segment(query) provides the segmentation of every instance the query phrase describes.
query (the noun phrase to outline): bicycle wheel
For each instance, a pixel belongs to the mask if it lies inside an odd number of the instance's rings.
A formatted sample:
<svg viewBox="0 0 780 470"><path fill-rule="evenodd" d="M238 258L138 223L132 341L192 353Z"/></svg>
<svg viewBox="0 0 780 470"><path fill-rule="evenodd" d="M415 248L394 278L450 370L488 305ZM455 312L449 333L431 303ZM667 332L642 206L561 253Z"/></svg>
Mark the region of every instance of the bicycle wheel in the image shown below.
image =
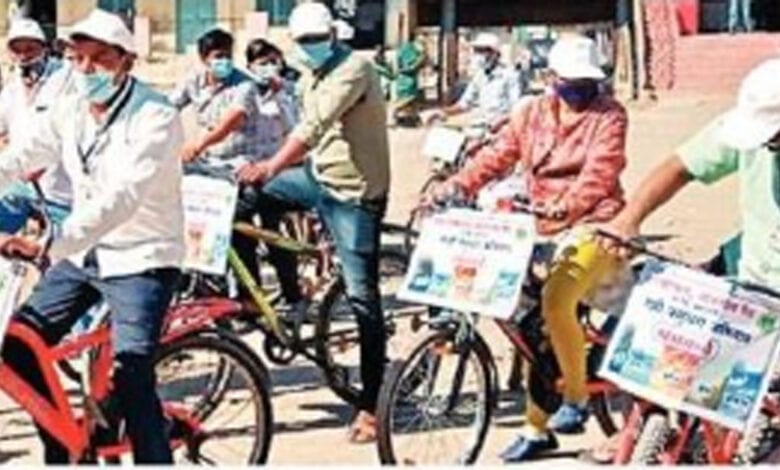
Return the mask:
<svg viewBox="0 0 780 470"><path fill-rule="evenodd" d="M631 459L631 464L640 464L644 465L660 463L661 455L666 449L672 432L668 418L665 414L653 412L646 417L632 454Z"/></svg>
<svg viewBox="0 0 780 470"><path fill-rule="evenodd" d="M182 441L183 445L175 446L175 461L195 464L246 465L264 463L267 459L271 441L273 421L270 397L271 391L267 372L256 356L237 339L215 331L186 337L162 346L156 362L158 381L157 390L172 426L172 439ZM197 430L192 432L191 420L197 422Z"/></svg>
<svg viewBox="0 0 780 470"><path fill-rule="evenodd" d="M492 356L480 336L459 346L455 342L454 331L441 331L433 334L422 341L384 384L378 407L378 449L382 464L431 465L472 464L476 462L485 441L494 405Z"/></svg>
<svg viewBox="0 0 780 470"><path fill-rule="evenodd" d="M327 384L338 397L350 404L357 404L361 391L359 372L359 335L357 327L357 322L347 297L345 283L340 279L332 283L319 306L316 319L313 340L314 351Z"/></svg>

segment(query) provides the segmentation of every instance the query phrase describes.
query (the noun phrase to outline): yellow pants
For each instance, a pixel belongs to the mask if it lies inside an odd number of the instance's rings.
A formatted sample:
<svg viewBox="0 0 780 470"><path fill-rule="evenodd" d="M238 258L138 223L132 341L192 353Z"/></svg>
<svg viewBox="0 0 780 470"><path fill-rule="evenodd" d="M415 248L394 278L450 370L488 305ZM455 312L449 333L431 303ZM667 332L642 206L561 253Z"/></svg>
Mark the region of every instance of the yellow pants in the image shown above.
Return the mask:
<svg viewBox="0 0 780 470"><path fill-rule="evenodd" d="M560 367L564 382L563 399L568 402L579 403L588 399L586 387L587 378L584 331L577 317L577 307L580 302L602 278L614 268L617 261L602 249L592 237L587 236L564 248L555 261L545 284L542 295L542 315L548 329L552 346ZM527 407L527 419L532 428L540 432L546 429L548 415L530 398Z"/></svg>

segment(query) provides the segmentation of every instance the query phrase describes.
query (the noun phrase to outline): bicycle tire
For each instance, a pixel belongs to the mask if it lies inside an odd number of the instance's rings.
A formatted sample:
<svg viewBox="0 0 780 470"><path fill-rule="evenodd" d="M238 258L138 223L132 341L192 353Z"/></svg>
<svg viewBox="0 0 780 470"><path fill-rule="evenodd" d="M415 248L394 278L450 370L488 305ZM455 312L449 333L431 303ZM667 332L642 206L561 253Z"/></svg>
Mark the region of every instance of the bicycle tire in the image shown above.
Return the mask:
<svg viewBox="0 0 780 470"><path fill-rule="evenodd" d="M267 460L272 440L273 428L273 413L271 403L271 389L267 371L258 357L252 353L243 343L227 334L222 334L216 331L208 331L186 336L167 344L162 345L156 358L155 365L158 368L168 360L187 353L193 354L197 351L212 351L225 356L234 366L243 370L247 384L250 388L251 400L257 409L253 424L255 428L252 446L246 464L264 464ZM221 386L209 393L209 400L217 399L223 401L228 391L225 387L231 385L230 378L219 377L217 381ZM194 412L203 414L205 408L196 407ZM221 368L219 374L224 374L225 370ZM158 390L166 384L158 384ZM199 448L203 442L197 442Z"/></svg>
<svg viewBox="0 0 780 470"><path fill-rule="evenodd" d="M340 300L345 300L346 288L343 279L340 277L330 285L319 306L315 322L315 330L313 342L314 352L328 387L341 399L350 404L356 405L360 399L361 389L351 383L349 367L337 363L331 350L332 323Z"/></svg>
<svg viewBox="0 0 780 470"><path fill-rule="evenodd" d="M652 412L646 416L632 454L630 461L633 464L648 465L660 464L660 455L665 451L668 444L671 433L671 429L668 418L664 413Z"/></svg>
<svg viewBox="0 0 780 470"><path fill-rule="evenodd" d="M596 395L591 396L589 402L593 415L605 436L610 437L620 432L624 425L616 423L609 403L614 395L601 393ZM630 395L621 391L618 391L619 396L628 400L623 408L622 413L625 419L630 411L632 400Z"/></svg>
<svg viewBox="0 0 780 470"><path fill-rule="evenodd" d="M377 443L380 462L384 465L392 465L416 463L406 459L401 459L396 453L393 435L393 409L407 371L416 366L416 358L437 344L447 344L453 342L456 333L451 330L441 330L433 333L422 340L418 344L403 362L395 366L389 377L383 385L377 408L378 430ZM487 345L479 335L475 333L474 340L466 354L473 355L482 374L482 389L477 392L483 396L481 414L482 418L477 424L474 433L475 438L470 447L464 450L458 463L468 465L476 463L486 440L496 401L496 386L495 370L492 355ZM420 385L413 385L414 389ZM465 360L469 359L468 355Z"/></svg>
<svg viewBox="0 0 780 470"><path fill-rule="evenodd" d="M748 465L761 463L761 460L772 452L778 442L777 430L773 429L771 419L766 413L760 412L752 426L748 428L740 440L738 450L733 462L735 464L743 465Z"/></svg>

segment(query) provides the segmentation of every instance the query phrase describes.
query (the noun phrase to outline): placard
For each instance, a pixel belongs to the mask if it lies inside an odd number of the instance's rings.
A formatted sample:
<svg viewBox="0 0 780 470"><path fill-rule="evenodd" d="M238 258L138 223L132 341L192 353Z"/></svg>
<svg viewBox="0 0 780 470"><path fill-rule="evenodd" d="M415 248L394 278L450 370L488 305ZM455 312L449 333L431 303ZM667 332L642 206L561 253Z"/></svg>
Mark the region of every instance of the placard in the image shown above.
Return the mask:
<svg viewBox="0 0 780 470"><path fill-rule="evenodd" d="M440 160L447 163L452 163L456 161L461 150L465 144L466 138L464 134L456 130L445 127L434 127L427 134L423 149L423 155L431 159Z"/></svg>
<svg viewBox="0 0 780 470"><path fill-rule="evenodd" d="M233 221L238 197L238 187L231 182L200 175L184 175L182 188L184 208L186 254L184 264L185 269L216 275L224 275L226 271L228 255L231 243Z"/></svg>
<svg viewBox="0 0 780 470"><path fill-rule="evenodd" d="M743 431L759 410L761 399L767 389L774 361L777 356L780 321L780 301L773 297L740 287L729 281L673 264L652 261L647 265L632 292L618 327L612 338L600 374L624 390L669 409L682 411L738 431Z"/></svg>
<svg viewBox="0 0 780 470"><path fill-rule="evenodd" d="M466 209L453 209L432 216L425 220L402 287L398 295L399 299L465 312L471 312L507 320L514 314L520 302L522 287L532 255L535 237L534 217L524 214L479 212Z"/></svg>

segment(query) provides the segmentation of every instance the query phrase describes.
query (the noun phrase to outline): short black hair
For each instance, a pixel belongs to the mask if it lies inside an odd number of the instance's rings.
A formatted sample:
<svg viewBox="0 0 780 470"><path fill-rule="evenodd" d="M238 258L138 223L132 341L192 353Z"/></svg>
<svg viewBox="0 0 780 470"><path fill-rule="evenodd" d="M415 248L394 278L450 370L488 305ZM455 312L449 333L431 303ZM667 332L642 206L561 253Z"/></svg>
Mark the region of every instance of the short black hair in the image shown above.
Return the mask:
<svg viewBox="0 0 780 470"><path fill-rule="evenodd" d="M247 46L245 54L247 63L249 64L260 58L275 55L279 57L284 63L284 57L282 51L274 44L262 38L252 40Z"/></svg>
<svg viewBox="0 0 780 470"><path fill-rule="evenodd" d="M229 33L220 29L214 29L199 37L197 44L199 54L201 57L205 57L215 50L232 52L233 48L234 40L233 36Z"/></svg>

